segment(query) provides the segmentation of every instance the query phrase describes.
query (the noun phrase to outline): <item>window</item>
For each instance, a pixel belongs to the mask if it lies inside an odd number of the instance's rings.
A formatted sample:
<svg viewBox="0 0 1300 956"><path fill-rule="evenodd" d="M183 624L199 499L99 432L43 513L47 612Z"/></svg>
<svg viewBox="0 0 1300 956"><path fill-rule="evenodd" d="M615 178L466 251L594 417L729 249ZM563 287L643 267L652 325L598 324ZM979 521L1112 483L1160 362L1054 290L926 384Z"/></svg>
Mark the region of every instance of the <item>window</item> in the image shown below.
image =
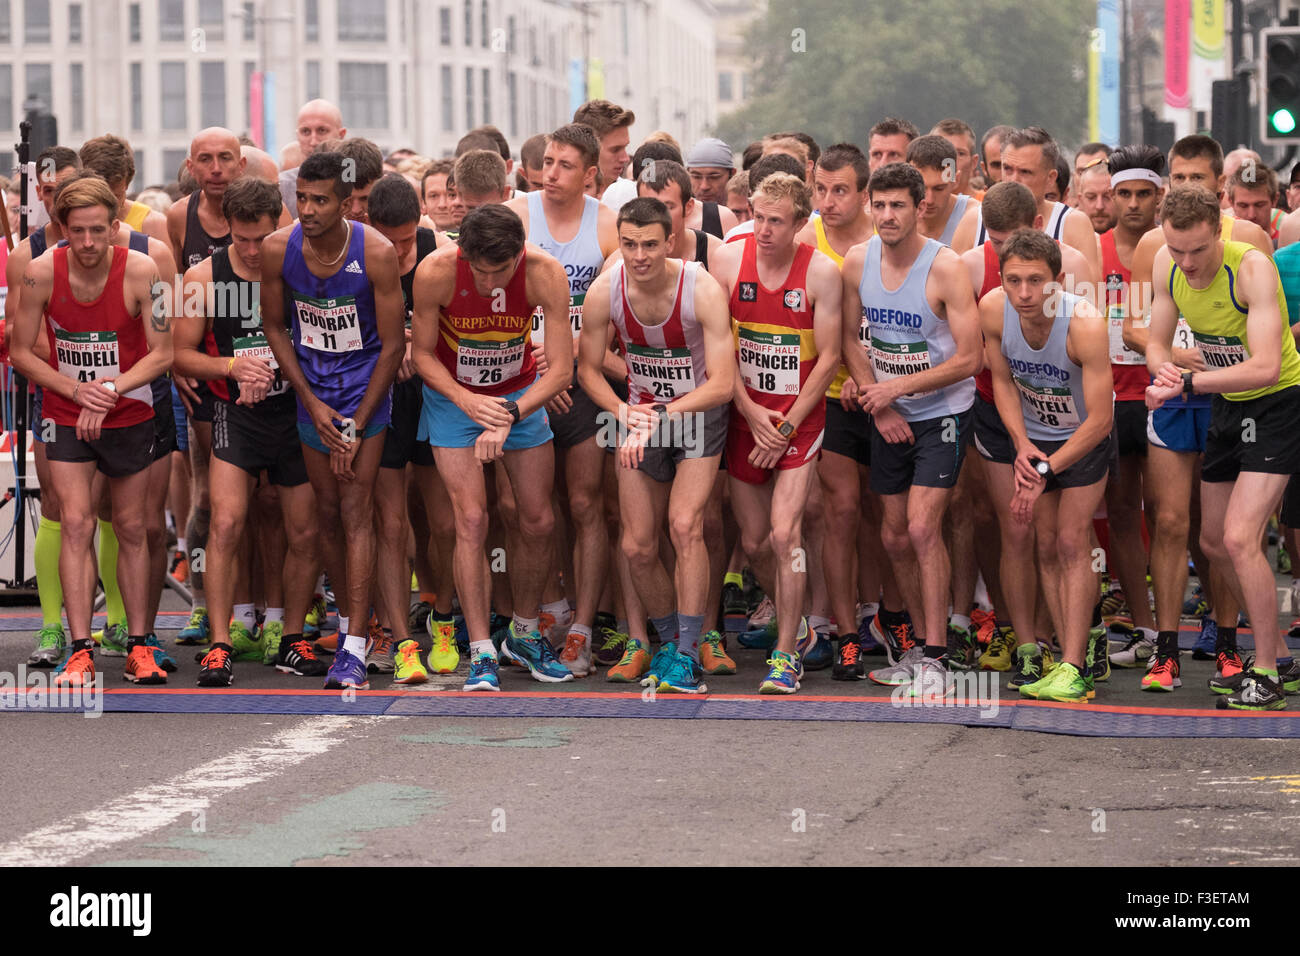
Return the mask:
<svg viewBox="0 0 1300 956"><path fill-rule="evenodd" d="M305 38L307 42L319 42L319 5L318 0L306 0L305 7ZM340 19L343 12L340 8Z"/></svg>
<svg viewBox="0 0 1300 956"><path fill-rule="evenodd" d="M338 104L343 117L365 117L364 127L375 129L387 128L389 124L387 77L387 63L352 63L342 62L338 64L339 70L339 91Z"/></svg>
<svg viewBox="0 0 1300 956"><path fill-rule="evenodd" d="M9 0L0 0L0 42L5 43L10 43L12 38L11 30L10 11L10 7Z"/></svg>
<svg viewBox="0 0 1300 956"><path fill-rule="evenodd" d="M81 44L83 37L82 5L79 3L69 4L68 11L68 35L70 44Z"/></svg>
<svg viewBox="0 0 1300 956"><path fill-rule="evenodd" d="M489 44L489 9L488 0L481 0L480 9L480 45L486 49Z"/></svg>
<svg viewBox="0 0 1300 956"><path fill-rule="evenodd" d="M0 64L0 128L7 129L14 129L17 125L13 122L14 112L13 81L13 68L9 63ZM0 172L6 171L9 167L0 167Z"/></svg>
<svg viewBox="0 0 1300 956"><path fill-rule="evenodd" d="M529 59L532 66L540 66L537 50L537 32L535 26L529 26Z"/></svg>
<svg viewBox="0 0 1300 956"><path fill-rule="evenodd" d="M720 101L727 102L733 100L733 75L729 72L720 72L718 75L718 97Z"/></svg>
<svg viewBox="0 0 1300 956"><path fill-rule="evenodd" d="M137 149L133 151L133 162L135 169L135 177L129 187L129 190L134 193L138 193L143 188L145 165L145 161L144 154L142 150Z"/></svg>
<svg viewBox="0 0 1300 956"><path fill-rule="evenodd" d="M507 95L508 99L509 131L511 137L516 137L518 133L517 88L517 74L511 71L506 74Z"/></svg>
<svg viewBox="0 0 1300 956"><path fill-rule="evenodd" d="M483 105L482 110L483 113L482 120L483 125L492 124L491 105L491 79L489 69L483 68L481 72Z"/></svg>
<svg viewBox="0 0 1300 956"><path fill-rule="evenodd" d="M142 63L134 62L130 66L131 126L132 130L137 131L143 129L142 78Z"/></svg>
<svg viewBox="0 0 1300 956"><path fill-rule="evenodd" d="M452 12L450 8L444 6L439 9L440 41L442 46L452 46Z"/></svg>
<svg viewBox="0 0 1300 956"><path fill-rule="evenodd" d="M454 128L453 76L451 67L444 65L441 69L441 127L443 132L451 132Z"/></svg>
<svg viewBox="0 0 1300 956"><path fill-rule="evenodd" d="M472 0L464 0L464 44L472 47L473 19Z"/></svg>
<svg viewBox="0 0 1300 956"><path fill-rule="evenodd" d="M198 14L199 18L199 26L203 31L202 35L206 41L218 41L224 39L224 0L199 0Z"/></svg>
<svg viewBox="0 0 1300 956"><path fill-rule="evenodd" d="M161 178L169 182L176 179L183 164L188 157L188 149L163 149L162 154L163 169Z"/></svg>
<svg viewBox="0 0 1300 956"><path fill-rule="evenodd" d="M306 98L310 100L320 98L321 94L321 73L319 61L311 60L305 62L305 82Z"/></svg>
<svg viewBox="0 0 1300 956"><path fill-rule="evenodd" d="M160 64L160 88L161 92L160 127L166 130L187 130L186 111L186 77L185 64L181 62L165 62Z"/></svg>
<svg viewBox="0 0 1300 956"><path fill-rule="evenodd" d="M141 42L141 11L139 3L131 3L128 10L129 36L130 42L137 43Z"/></svg>
<svg viewBox="0 0 1300 956"><path fill-rule="evenodd" d="M253 126L252 105L252 99L249 94L252 84L252 77L256 69L256 63L252 61L245 61L243 65L243 79L244 123L245 127L251 130Z"/></svg>
<svg viewBox="0 0 1300 956"><path fill-rule="evenodd" d="M475 117L474 94L475 84L474 69L466 66L465 71L466 113L466 129L473 129L476 125Z"/></svg>
<svg viewBox="0 0 1300 956"><path fill-rule="evenodd" d="M226 126L225 62L221 61L200 62L200 124L203 128L214 126Z"/></svg>
<svg viewBox="0 0 1300 956"><path fill-rule="evenodd" d="M49 43L51 39L50 0L25 0L24 7L24 39L26 43Z"/></svg>
<svg viewBox="0 0 1300 956"><path fill-rule="evenodd" d="M52 66L48 64L28 63L25 68L25 94L27 98L35 97L39 98L47 109L52 109Z"/></svg>
<svg viewBox="0 0 1300 956"><path fill-rule="evenodd" d="M84 68L82 63L72 63L70 67L70 95L71 117L70 126L73 131L82 131L84 127Z"/></svg>
<svg viewBox="0 0 1300 956"><path fill-rule="evenodd" d="M339 42L356 41L385 41L387 36L386 25L386 4L373 0L338 0L338 38Z"/></svg>
<svg viewBox="0 0 1300 956"><path fill-rule="evenodd" d="M400 78L400 91L401 99L400 122L404 129L410 129L410 124L408 82L408 65L404 63L401 65Z"/></svg>
<svg viewBox="0 0 1300 956"><path fill-rule="evenodd" d="M184 8L184 0L159 0L160 41L180 41L185 39Z"/></svg>
<svg viewBox="0 0 1300 956"><path fill-rule="evenodd" d="M256 12L254 2L244 2L242 8L243 12L242 17L242 38L244 42L251 43L255 41L256 35Z"/></svg>
<svg viewBox="0 0 1300 956"><path fill-rule="evenodd" d="M513 56L516 52L516 19L513 15L507 18L507 53Z"/></svg>

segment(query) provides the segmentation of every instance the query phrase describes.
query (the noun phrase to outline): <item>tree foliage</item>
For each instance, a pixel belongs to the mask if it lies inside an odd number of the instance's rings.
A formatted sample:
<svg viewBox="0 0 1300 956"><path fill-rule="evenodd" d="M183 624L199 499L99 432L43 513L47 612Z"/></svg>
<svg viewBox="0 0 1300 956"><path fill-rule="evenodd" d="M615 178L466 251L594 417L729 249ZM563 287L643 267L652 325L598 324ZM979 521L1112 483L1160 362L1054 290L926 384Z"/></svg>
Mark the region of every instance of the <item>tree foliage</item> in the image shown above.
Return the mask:
<svg viewBox="0 0 1300 956"><path fill-rule="evenodd" d="M1022 0L910 0L904 4L879 0L771 0L766 14L751 27L747 43L754 56L751 100L744 108L719 119L718 135L738 148L772 130L796 129L808 132L821 143L857 142L865 151L869 127L886 116L907 117L925 132L942 117L958 116L980 133L994 124L1042 125L1065 143L1086 139L1088 48L1095 17L1095 0L1064 0L1026 5Z"/></svg>

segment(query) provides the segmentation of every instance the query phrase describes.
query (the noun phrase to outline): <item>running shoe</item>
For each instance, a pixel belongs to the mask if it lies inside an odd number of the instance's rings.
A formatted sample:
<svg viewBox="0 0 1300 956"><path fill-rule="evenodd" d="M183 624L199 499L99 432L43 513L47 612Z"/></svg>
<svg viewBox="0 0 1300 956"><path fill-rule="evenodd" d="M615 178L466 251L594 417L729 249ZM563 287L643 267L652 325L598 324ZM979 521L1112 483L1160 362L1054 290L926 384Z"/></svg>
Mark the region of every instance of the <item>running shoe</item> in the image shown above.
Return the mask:
<svg viewBox="0 0 1300 956"><path fill-rule="evenodd" d="M742 570L743 589L748 610L751 614L759 607L766 596L757 581L756 577L750 568L746 567Z"/></svg>
<svg viewBox="0 0 1300 956"><path fill-rule="evenodd" d="M1042 648L1035 642L1018 645L1015 651L1016 657L1012 675L1008 682L1008 687L1017 688L1040 681L1045 675Z"/></svg>
<svg viewBox="0 0 1300 956"><path fill-rule="evenodd" d="M188 623L180 631L175 639L176 644L186 646L198 646L207 645L210 641L210 625L206 607L196 606L192 610Z"/></svg>
<svg viewBox="0 0 1300 956"><path fill-rule="evenodd" d="M330 634L321 634L313 643L313 647L317 652L325 654L332 654L336 653L339 647L341 635L337 631Z"/></svg>
<svg viewBox="0 0 1300 956"><path fill-rule="evenodd" d="M1100 604L1100 611L1103 618L1119 615L1127 609L1127 603L1123 591L1116 586L1112 586L1102 598Z"/></svg>
<svg viewBox="0 0 1300 956"><path fill-rule="evenodd" d="M739 633L747 630L748 607L743 590L739 585L732 583L724 583L721 601L723 610L725 630L729 633Z"/></svg>
<svg viewBox="0 0 1300 956"><path fill-rule="evenodd" d="M858 641L863 656L883 656L887 653L884 645L877 641L873 633L873 626L875 622L875 614L865 616L859 621L857 630L858 636Z"/></svg>
<svg viewBox="0 0 1300 956"><path fill-rule="evenodd" d="M652 659L648 651L639 640L630 637L625 643L623 656L620 661L608 671L606 678L608 682L631 683L638 683L647 673Z"/></svg>
<svg viewBox="0 0 1300 956"><path fill-rule="evenodd" d="M796 638L796 651L804 671L825 669L833 664L835 658L834 645L825 635L808 625L806 618L801 618L800 628Z"/></svg>
<svg viewBox="0 0 1300 956"><path fill-rule="evenodd" d="M99 646L100 652L106 657L117 657L128 656L128 630L126 624L110 624L102 631L92 632L92 638Z"/></svg>
<svg viewBox="0 0 1300 956"><path fill-rule="evenodd" d="M674 640L661 645L659 650L653 656L646 674L647 681L652 684L656 683L659 676L667 671L671 659L677 652L677 646Z"/></svg>
<svg viewBox="0 0 1300 956"><path fill-rule="evenodd" d="M1249 671L1249 665L1243 661L1236 650L1228 650L1218 653L1217 658L1217 668L1215 676L1207 680L1208 685L1213 692L1220 694L1232 694L1241 690L1243 678ZM1248 664L1254 664L1252 659Z"/></svg>
<svg viewBox="0 0 1300 956"><path fill-rule="evenodd" d="M904 613L898 624L886 625L880 614L876 615L871 624L871 635L885 647L888 662L892 665L898 664L906 653L916 646L915 635L910 617Z"/></svg>
<svg viewBox="0 0 1300 956"><path fill-rule="evenodd" d="M385 632L381 627L378 631L378 637L374 637L370 640L366 656L366 665L368 673L393 673L395 669L394 652L394 639L391 632Z"/></svg>
<svg viewBox="0 0 1300 956"><path fill-rule="evenodd" d="M233 657L237 661L263 661L265 650L264 641L261 634L256 638L242 622L232 621L229 626L229 634L231 641Z"/></svg>
<svg viewBox="0 0 1300 956"><path fill-rule="evenodd" d="M336 653L327 673L323 689L369 689L368 672L365 662L342 646Z"/></svg>
<svg viewBox="0 0 1300 956"><path fill-rule="evenodd" d="M419 601L411 606L408 615L408 629L413 634L423 630L427 633L427 621L434 608L429 602Z"/></svg>
<svg viewBox="0 0 1300 956"><path fill-rule="evenodd" d="M1206 614L1201 617L1201 630L1193 649L1192 656L1194 660L1215 660L1218 636L1217 624L1210 615Z"/></svg>
<svg viewBox="0 0 1300 956"><path fill-rule="evenodd" d="M231 649L228 645L215 642L204 656L201 662L201 667L197 680L197 685L201 687L226 687L232 685L234 676Z"/></svg>
<svg viewBox="0 0 1300 956"><path fill-rule="evenodd" d="M33 667L52 668L58 666L65 654L66 636L61 624L57 623L43 626L38 633L38 642L35 648L26 662Z"/></svg>
<svg viewBox="0 0 1300 956"><path fill-rule="evenodd" d="M766 627L776 616L776 610L771 597L764 596L761 602L749 618L746 630L754 630Z"/></svg>
<svg viewBox="0 0 1300 956"><path fill-rule="evenodd" d="M759 694L793 694L800 689L799 677L801 676L801 669L797 656L778 651L773 653L768 662L771 669L759 688Z"/></svg>
<svg viewBox="0 0 1300 956"><path fill-rule="evenodd" d="M1287 637L1295 639L1300 637L1300 618L1291 623L1287 635Z"/></svg>
<svg viewBox="0 0 1300 956"><path fill-rule="evenodd" d="M1182 607L1182 615L1190 618L1205 617L1209 612L1209 606L1203 594L1201 586L1198 584L1194 589L1192 594L1184 603Z"/></svg>
<svg viewBox="0 0 1300 956"><path fill-rule="evenodd" d="M1284 575L1290 574L1292 570L1292 563L1288 553L1284 545L1279 545L1277 553L1276 567L1278 572Z"/></svg>
<svg viewBox="0 0 1300 956"><path fill-rule="evenodd" d="M774 605L770 598L765 597L756 612L750 617L748 629L738 637L738 642L742 647L767 651L775 646L777 639L777 623Z"/></svg>
<svg viewBox="0 0 1300 956"><path fill-rule="evenodd" d="M600 626L593 635L593 661L597 666L610 667L618 664L622 657L629 638L628 634L621 632L610 626Z"/></svg>
<svg viewBox="0 0 1300 956"><path fill-rule="evenodd" d="M700 682L699 665L689 657L678 652L675 643L671 642L665 646L671 649L661 673L657 674L657 690L662 693L707 694L707 686Z"/></svg>
<svg viewBox="0 0 1300 956"><path fill-rule="evenodd" d="M1010 670L1013 664L1013 656L1017 638L1013 629L1009 627L998 627L995 631L986 649L979 658L979 666L981 670L1004 671Z"/></svg>
<svg viewBox="0 0 1300 956"><path fill-rule="evenodd" d="M1150 670L1140 679L1141 690L1170 692L1174 689L1182 686L1179 658L1172 655L1157 655L1154 663Z"/></svg>
<svg viewBox="0 0 1300 956"><path fill-rule="evenodd" d="M498 672L498 661L496 657L483 653L471 659L469 672L462 691L500 691Z"/></svg>
<svg viewBox="0 0 1300 956"><path fill-rule="evenodd" d="M951 673L941 658L922 657L916 669L914 679L908 683L908 690L904 696L925 701L942 701L955 690L955 683Z"/></svg>
<svg viewBox="0 0 1300 956"><path fill-rule="evenodd" d="M1130 668L1145 667L1156 652L1156 641L1148 636L1143 632L1138 632L1129 641L1122 650L1109 655L1109 662L1112 666L1120 668Z"/></svg>
<svg viewBox="0 0 1300 956"><path fill-rule="evenodd" d="M1285 692L1277 677L1262 674L1253 670L1243 671L1240 689L1226 696L1222 697L1216 702L1218 709L1225 709L1263 711L1286 709Z"/></svg>
<svg viewBox="0 0 1300 956"><path fill-rule="evenodd" d="M129 650L124 670L124 678L134 683L150 685L158 685L165 684L167 680L166 674L155 660L151 649L141 644Z"/></svg>
<svg viewBox="0 0 1300 956"><path fill-rule="evenodd" d="M455 672L460 662L460 655L454 639L454 623L450 621L437 621L432 611L427 618L427 626L432 639L432 645L429 655L429 667L434 673L447 674Z"/></svg>
<svg viewBox="0 0 1300 956"><path fill-rule="evenodd" d="M1019 691L1023 696L1041 700L1068 702L1086 702L1090 695L1087 683L1076 667L1068 662L1060 662L1049 674L1039 681L1021 686Z"/></svg>
<svg viewBox="0 0 1300 956"><path fill-rule="evenodd" d="M453 614L454 634L455 643L459 653L463 656L469 657L470 651L470 644L467 625L463 614L458 612ZM502 618L503 626L508 627L510 618Z"/></svg>
<svg viewBox="0 0 1300 956"><path fill-rule="evenodd" d="M971 629L974 633L976 642L980 648L987 647L996 630L996 617L994 611L987 611L977 607L971 612Z"/></svg>
<svg viewBox="0 0 1300 956"><path fill-rule="evenodd" d="M711 630L703 635L700 645L700 663L701 669L705 675L713 676L718 675L734 675L737 671L736 663L727 653L723 636L716 630Z"/></svg>
<svg viewBox="0 0 1300 956"><path fill-rule="evenodd" d="M280 644L284 636L283 621L270 621L263 624L261 630L261 636L263 647L263 654L262 661L264 665L270 666L274 664L278 656Z"/></svg>
<svg viewBox="0 0 1300 956"><path fill-rule="evenodd" d="M169 569L169 573L173 579L180 583L186 583L189 578L189 564L185 552L179 550L175 550L172 556Z"/></svg>
<svg viewBox="0 0 1300 956"><path fill-rule="evenodd" d="M527 668L534 679L546 683L571 682L575 676L559 661L550 645L536 629L521 636L513 623L502 645L502 655Z"/></svg>
<svg viewBox="0 0 1300 956"><path fill-rule="evenodd" d="M865 664L862 658L862 646L855 637L847 635L841 638L839 648L832 669L832 679L841 681L858 680L865 680L867 676Z"/></svg>
<svg viewBox="0 0 1300 956"><path fill-rule="evenodd" d="M974 668L976 662L978 647L975 637L973 627L963 628L956 627L950 623L947 628L947 651L948 665L952 670L963 671L968 671Z"/></svg>
<svg viewBox="0 0 1300 956"><path fill-rule="evenodd" d="M871 681L882 686L899 686L911 683L916 677L916 673L921 661L924 657L924 651L921 646L913 645L904 652L898 662L886 667L871 671L868 675Z"/></svg>
<svg viewBox="0 0 1300 956"><path fill-rule="evenodd" d="M1228 649L1217 653L1216 658L1217 669L1215 677L1230 678L1243 671L1246 667L1236 649Z"/></svg>
<svg viewBox="0 0 1300 956"><path fill-rule="evenodd" d="M1092 628L1089 633L1088 642L1086 646L1085 663L1088 672L1086 676L1090 678L1094 683L1108 680L1111 673L1109 654L1109 641L1106 628Z"/></svg>
<svg viewBox="0 0 1300 956"><path fill-rule="evenodd" d="M323 595L319 593L314 595L304 620L304 637L313 638L320 634L327 621L328 609Z"/></svg>
<svg viewBox="0 0 1300 956"><path fill-rule="evenodd" d="M591 638L571 630L566 636L564 648L559 656L560 662L577 678L583 678L595 672L595 668L592 662L591 647Z"/></svg>
<svg viewBox="0 0 1300 956"><path fill-rule="evenodd" d="M302 676L322 676L328 672L327 664L316 657L311 641L304 636L291 643L282 641L275 662L276 671Z"/></svg>
<svg viewBox="0 0 1300 956"><path fill-rule="evenodd" d="M428 674L420 659L420 650L419 643L413 639L408 639L397 646L394 664L394 683L399 684L411 685L425 683L428 679Z"/></svg>
<svg viewBox="0 0 1300 956"><path fill-rule="evenodd" d="M554 649L556 641L561 634L566 635L573 618L572 611L558 617L546 611L539 611L538 631L544 640L549 641Z"/></svg>
<svg viewBox="0 0 1300 956"><path fill-rule="evenodd" d="M177 662L164 649L156 634L150 633L145 640L145 646L152 650L155 661L159 667L168 673L174 673L178 668Z"/></svg>
<svg viewBox="0 0 1300 956"><path fill-rule="evenodd" d="M96 675L92 652L88 649L73 649L71 654L59 665L54 674L54 686L74 688L89 686L94 683Z"/></svg>

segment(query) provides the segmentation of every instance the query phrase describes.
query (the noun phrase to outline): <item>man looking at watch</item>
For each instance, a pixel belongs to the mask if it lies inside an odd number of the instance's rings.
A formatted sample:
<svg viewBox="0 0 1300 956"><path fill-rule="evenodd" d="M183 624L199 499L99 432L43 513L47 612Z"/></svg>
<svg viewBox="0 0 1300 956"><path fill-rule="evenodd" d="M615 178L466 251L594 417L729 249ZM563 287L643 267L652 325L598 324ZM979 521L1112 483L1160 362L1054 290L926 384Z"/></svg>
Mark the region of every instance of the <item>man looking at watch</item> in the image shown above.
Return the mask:
<svg viewBox="0 0 1300 956"><path fill-rule="evenodd" d="M1062 650L1061 662L1042 678L1019 686L1024 696L1061 701L1081 701L1093 696L1093 679L1084 659L1098 583L1091 566L1091 521L1101 500L1116 451L1113 429L1113 381L1110 369L1107 324L1086 299L1060 291L1063 279L1061 247L1042 232L1026 228L1015 232L1000 249L1002 285L979 301L980 318L997 409L1017 452L1013 465L988 461L988 468L1001 472L996 487L1014 486L1011 508L1013 520L1003 542L1002 575L1004 593L1020 644L1016 657L1037 656L1036 666L1016 668L1017 673L1043 673L1042 649L1034 641L1035 541L1045 597Z"/></svg>

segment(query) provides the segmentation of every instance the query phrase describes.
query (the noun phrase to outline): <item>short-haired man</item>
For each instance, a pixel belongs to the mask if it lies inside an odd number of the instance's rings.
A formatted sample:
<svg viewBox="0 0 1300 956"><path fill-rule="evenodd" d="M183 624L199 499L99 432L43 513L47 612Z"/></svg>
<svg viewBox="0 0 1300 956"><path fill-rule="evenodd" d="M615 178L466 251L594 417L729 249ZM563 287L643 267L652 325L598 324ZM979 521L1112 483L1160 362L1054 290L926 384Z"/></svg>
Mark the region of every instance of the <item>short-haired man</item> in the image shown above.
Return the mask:
<svg viewBox="0 0 1300 956"><path fill-rule="evenodd" d="M348 218L357 223L368 224L368 200L371 189L383 174L383 159L381 151L372 141L357 136L342 141L336 150L343 158L350 175L352 190L349 199Z"/></svg>
<svg viewBox="0 0 1300 956"><path fill-rule="evenodd" d="M543 163L546 144L546 135L540 133L528 138L520 147L520 164L523 175L528 185L527 191L535 191L542 189L543 179Z"/></svg>
<svg viewBox="0 0 1300 956"><path fill-rule="evenodd" d="M1089 219L1095 232L1100 236L1115 227L1118 215L1116 209L1110 180L1111 174L1105 159L1095 164L1086 166L1076 173L1074 193L1075 199L1075 208L1084 213Z"/></svg>
<svg viewBox="0 0 1300 956"><path fill-rule="evenodd" d="M1013 622L1020 633L1031 633L1034 625L1035 543L1044 592L1062 651L1056 667L1038 680L1019 685L1022 696L1075 703L1092 697L1093 682L1087 648L1097 582L1092 568L1091 521L1100 503L1113 454L1111 379L1105 324L1087 299L1059 291L1063 278L1060 246L1041 231L1025 227L1004 242L999 255L1002 286L981 299L979 313L998 411L1016 449L1015 465L990 464L995 471L1014 471L1011 535L1003 541L1003 589L1019 597L1012 604ZM1020 645L1038 659L1035 671L1043 672L1043 655L1037 644Z"/></svg>
<svg viewBox="0 0 1300 956"><path fill-rule="evenodd" d="M118 218L133 230L146 233L151 237L165 243L169 241L166 217L145 205L126 198L126 192L135 177L134 155L130 145L125 139L111 134L106 134L86 141L79 150L82 167L103 177L117 196L119 201Z"/></svg>
<svg viewBox="0 0 1300 956"><path fill-rule="evenodd" d="M1279 229L1285 213L1272 207L1277 191L1277 174L1269 167L1261 163L1257 164L1249 160L1227 179L1227 194L1232 215L1239 219L1253 222L1266 232L1276 249L1279 241Z"/></svg>
<svg viewBox="0 0 1300 956"><path fill-rule="evenodd" d="M621 260L599 276L589 290L580 345L579 375L592 399L619 423L618 474L623 551L629 567L623 585L637 592L663 642L654 662L633 636L625 651L635 669L649 667L649 678L660 691L700 693L699 673L735 673L716 630L702 641L709 599L710 565L704 534L704 517L723 450L735 371L726 294L697 260L670 258L673 220L665 204L648 196L625 203L618 214ZM628 400L621 402L604 375L604 357L611 325L628 361ZM672 579L660 559L660 536L666 518L677 559ZM591 671L589 645L571 653L574 675Z"/></svg>
<svg viewBox="0 0 1300 956"><path fill-rule="evenodd" d="M282 199L285 207L293 218L297 217L295 186L298 166L324 143L333 140L341 140L347 137L347 129L343 126L341 113L337 106L326 100L317 98L303 105L299 111L295 125L297 153L295 160L292 164L286 162L279 178Z"/></svg>
<svg viewBox="0 0 1300 956"><path fill-rule="evenodd" d="M167 678L146 643L152 623L147 619L152 576L146 533L149 475L155 440L151 383L166 372L172 361L169 297L152 258L113 242L119 230L120 199L107 183L93 176L64 184L55 201L53 213L70 245L52 249L26 266L16 325L10 333L10 354L14 367L44 392L43 416L55 425L45 451L61 508L60 571L72 645L55 681L60 686L84 686L94 681L93 642L90 631L96 574L92 547L97 505L92 488L97 470L107 476L119 549L118 563L128 626L125 678L141 683L164 684ZM43 331L47 353L43 360L34 350Z"/></svg>
<svg viewBox="0 0 1300 956"><path fill-rule="evenodd" d="M918 129L910 121L893 117L888 117L874 125L869 132L868 150L867 155L872 172L884 165L905 161L907 148L910 143L920 135Z"/></svg>
<svg viewBox="0 0 1300 956"><path fill-rule="evenodd" d="M508 202L515 193L509 184L509 172L506 164L497 153L487 150L471 150L458 157L454 165L453 178L459 202L467 212L486 204Z"/></svg>
<svg viewBox="0 0 1300 956"><path fill-rule="evenodd" d="M980 141L980 156L989 186L1003 179L1001 154L1005 137L1014 131L1014 127L1003 124L992 127L986 131Z"/></svg>
<svg viewBox="0 0 1300 956"><path fill-rule="evenodd" d="M449 181L453 174L454 164L451 160L435 160L426 168L421 181L421 198L423 211L433 222L437 230L451 234L459 225L460 215L457 211L455 192L449 185Z"/></svg>
<svg viewBox="0 0 1300 956"><path fill-rule="evenodd" d="M605 185L600 199L616 212L623 202L635 197L635 186L631 181L621 182L630 159L627 149L630 139L630 127L635 121L635 113L607 100L597 99L582 104L574 113L572 122L585 124L593 130L599 142L599 173Z"/></svg>
<svg viewBox="0 0 1300 956"><path fill-rule="evenodd" d="M906 161L920 171L925 182L926 196L919 209L918 228L923 236L936 239L944 245L951 248L957 228L968 208L979 204L958 188L957 170L959 157L955 148L947 138L933 133L913 140L907 147Z"/></svg>
<svg viewBox="0 0 1300 956"><path fill-rule="evenodd" d="M953 146L957 154L956 173L956 193L970 196L977 201L982 199L982 192L978 192L971 187L971 180L979 166L979 158L974 131L968 124L958 118L947 118L936 124L930 133L947 139Z"/></svg>

